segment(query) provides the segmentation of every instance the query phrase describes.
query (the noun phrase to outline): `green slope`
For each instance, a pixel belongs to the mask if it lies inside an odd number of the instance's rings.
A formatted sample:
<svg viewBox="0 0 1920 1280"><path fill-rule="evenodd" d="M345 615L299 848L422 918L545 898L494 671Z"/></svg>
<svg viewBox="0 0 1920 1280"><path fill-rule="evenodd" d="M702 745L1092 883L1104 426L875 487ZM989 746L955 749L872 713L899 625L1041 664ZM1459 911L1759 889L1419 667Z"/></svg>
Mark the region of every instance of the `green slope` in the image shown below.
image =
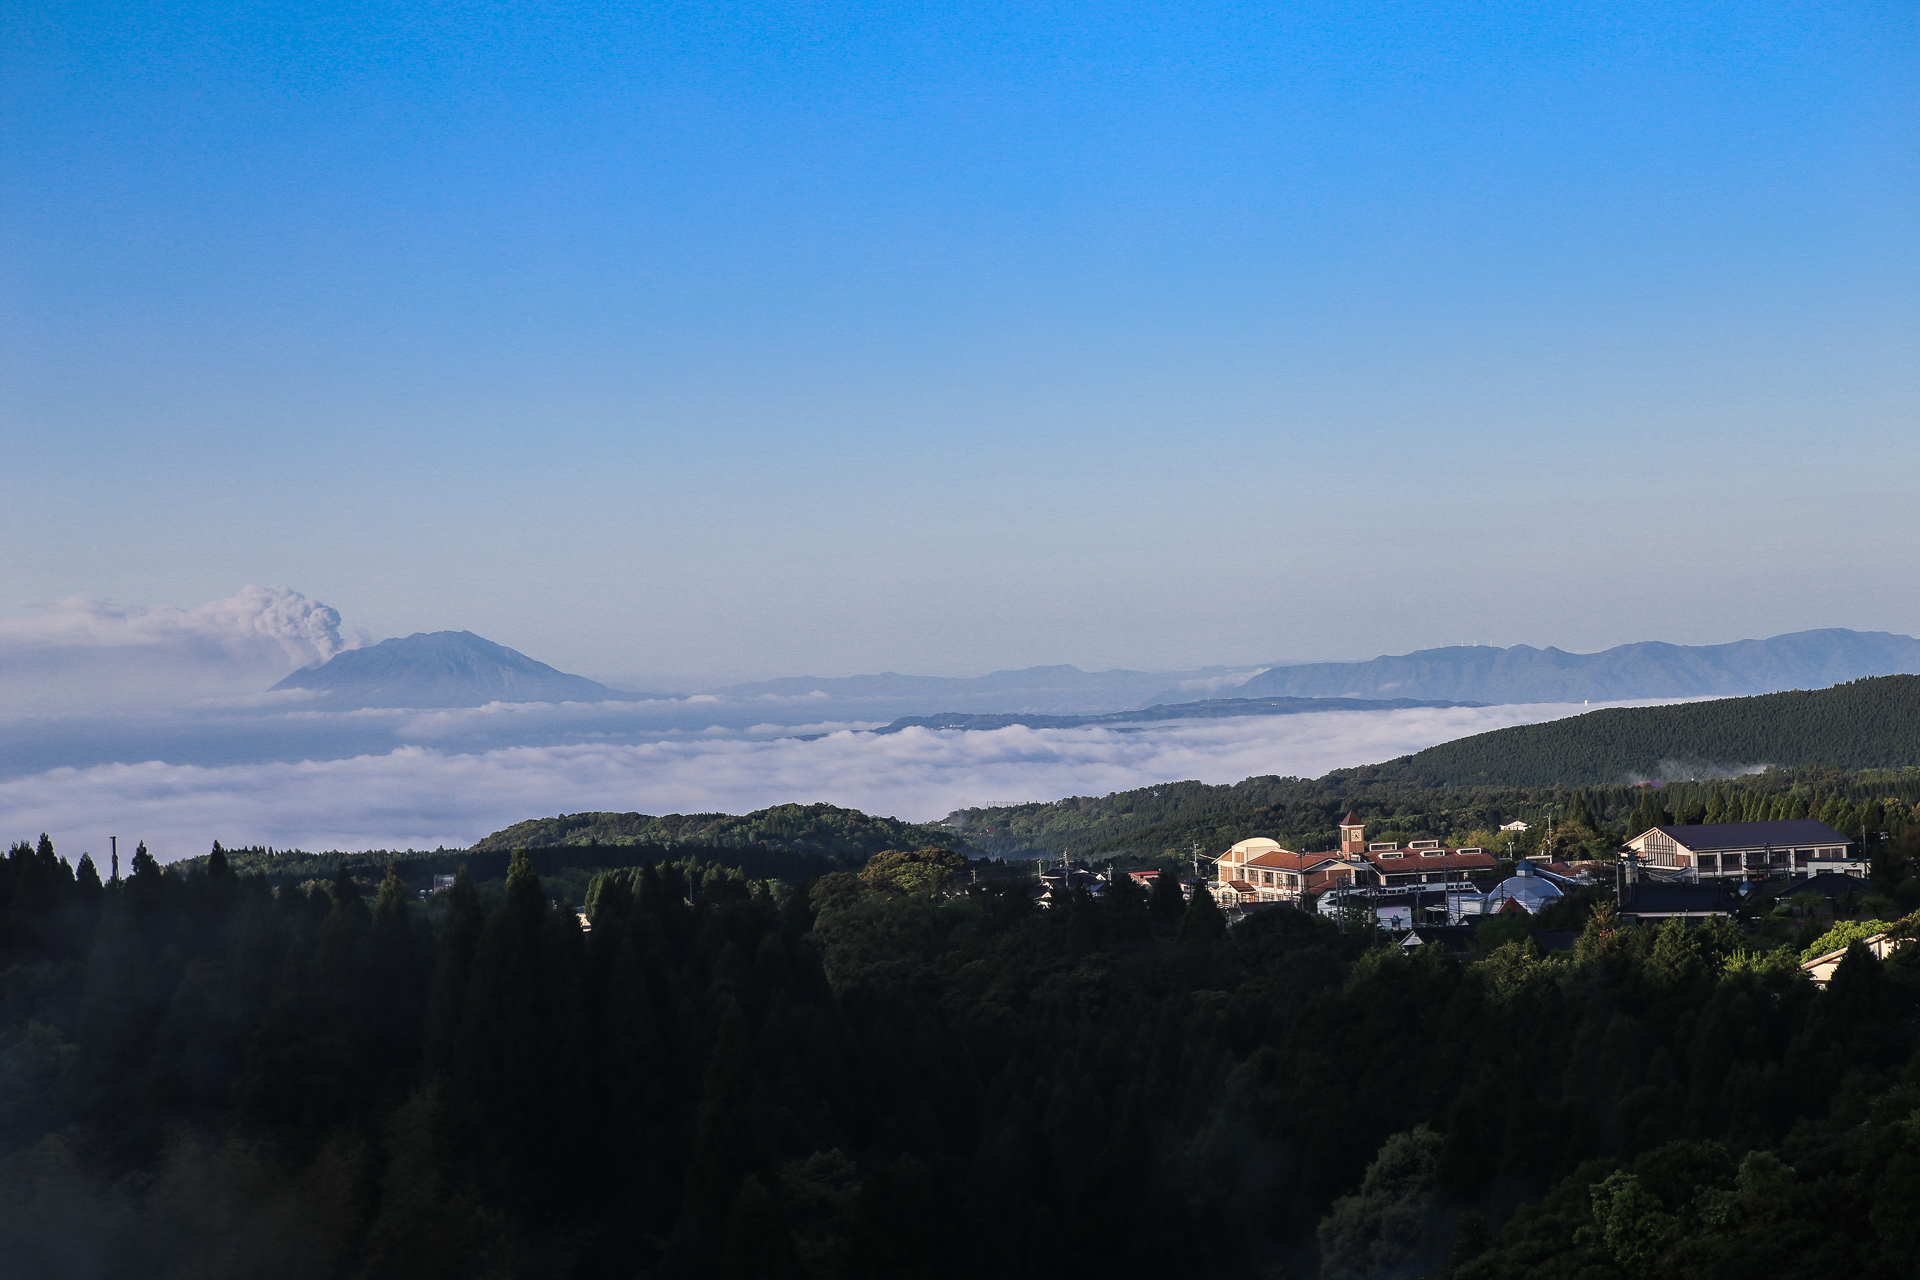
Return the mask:
<svg viewBox="0 0 1920 1280"><path fill-rule="evenodd" d="M958 848L950 831L823 804L786 804L744 815L706 814L655 816L637 813L582 813L523 821L486 837L473 846L475 851L578 845L686 845L713 848L761 848L850 859L856 862L883 850L924 848L935 845Z"/></svg>
<svg viewBox="0 0 1920 1280"><path fill-rule="evenodd" d="M1620 783L1646 778L1708 776L1722 770L1774 765L1791 768L1818 763L1849 770L1904 767L1920 763L1920 676L1896 675L1858 680L1817 691L1795 691L1661 707L1605 709L1547 723L1508 728L1457 740L1375 767L1376 776L1418 786L1539 786Z"/></svg>

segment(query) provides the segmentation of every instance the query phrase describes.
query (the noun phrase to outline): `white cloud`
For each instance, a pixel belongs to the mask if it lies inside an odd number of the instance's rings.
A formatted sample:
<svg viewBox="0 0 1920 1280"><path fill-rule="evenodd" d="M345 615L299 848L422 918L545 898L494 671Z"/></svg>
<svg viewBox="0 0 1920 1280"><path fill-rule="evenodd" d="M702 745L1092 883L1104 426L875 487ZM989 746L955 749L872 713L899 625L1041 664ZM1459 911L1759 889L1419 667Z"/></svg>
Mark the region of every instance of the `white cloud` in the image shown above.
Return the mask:
<svg viewBox="0 0 1920 1280"><path fill-rule="evenodd" d="M338 612L287 588L247 586L231 597L190 608L121 606L81 596L32 605L25 616L0 622L0 697L10 712L63 712L185 705L202 699L258 693L297 668L328 659L343 648Z"/></svg>
<svg viewBox="0 0 1920 1280"><path fill-rule="evenodd" d="M456 755L411 745L388 754L336 760L209 767L152 763L62 769L0 783L0 835L10 840L49 831L66 854L103 850L111 833L128 843L143 838L163 860L202 853L212 842L339 849L462 846L520 819L576 811L743 812L777 803L825 801L915 820L931 819L968 804L1107 792L1192 777L1217 784L1259 774L1320 775L1331 768L1380 761L1470 733L1579 713L1578 706L1537 705L1315 714L1163 723L1139 732L1093 729L960 732L914 729L888 736L842 731L812 741L687 736L647 743L514 747Z"/></svg>

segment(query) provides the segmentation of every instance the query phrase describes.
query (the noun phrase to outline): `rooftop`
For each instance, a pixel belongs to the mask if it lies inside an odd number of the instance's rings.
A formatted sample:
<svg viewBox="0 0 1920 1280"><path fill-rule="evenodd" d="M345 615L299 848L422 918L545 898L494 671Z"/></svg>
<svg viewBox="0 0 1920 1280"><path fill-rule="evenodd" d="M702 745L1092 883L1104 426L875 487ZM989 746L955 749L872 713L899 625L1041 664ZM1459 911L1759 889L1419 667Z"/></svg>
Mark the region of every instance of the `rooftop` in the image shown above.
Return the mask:
<svg viewBox="0 0 1920 1280"><path fill-rule="evenodd" d="M1823 822L1813 819L1789 819L1773 821L1669 826L1655 828L1686 849L1697 852L1793 845L1846 845L1849 839Z"/></svg>

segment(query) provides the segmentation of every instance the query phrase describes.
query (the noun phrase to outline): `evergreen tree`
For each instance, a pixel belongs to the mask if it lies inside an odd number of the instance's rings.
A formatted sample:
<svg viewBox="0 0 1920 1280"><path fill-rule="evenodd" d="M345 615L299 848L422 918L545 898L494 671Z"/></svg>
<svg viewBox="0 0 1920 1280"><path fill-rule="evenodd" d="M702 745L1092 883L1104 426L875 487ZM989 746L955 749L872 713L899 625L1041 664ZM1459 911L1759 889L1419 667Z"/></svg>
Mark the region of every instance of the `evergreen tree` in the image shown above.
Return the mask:
<svg viewBox="0 0 1920 1280"><path fill-rule="evenodd" d="M1597 824L1588 806L1585 791L1575 791L1568 816L1568 824L1575 828L1589 832L1597 832Z"/></svg>
<svg viewBox="0 0 1920 1280"><path fill-rule="evenodd" d="M1708 824L1719 824L1728 821L1726 800L1722 788L1716 784L1708 802L1704 821Z"/></svg>
<svg viewBox="0 0 1920 1280"><path fill-rule="evenodd" d="M484 925L484 916L466 864L459 865L453 886L447 892L447 910L439 936L427 1017L425 1062L429 1074L448 1073L455 1067L456 1038L467 996L472 963Z"/></svg>
<svg viewBox="0 0 1920 1280"><path fill-rule="evenodd" d="M1162 925L1171 925L1177 921L1185 910L1185 898L1178 876L1169 868L1163 868L1155 878L1149 903L1149 913L1154 920Z"/></svg>
<svg viewBox="0 0 1920 1280"><path fill-rule="evenodd" d="M1209 944L1225 938L1227 930L1226 920L1205 884L1200 882L1194 888L1179 921L1177 935L1180 941L1195 944Z"/></svg>

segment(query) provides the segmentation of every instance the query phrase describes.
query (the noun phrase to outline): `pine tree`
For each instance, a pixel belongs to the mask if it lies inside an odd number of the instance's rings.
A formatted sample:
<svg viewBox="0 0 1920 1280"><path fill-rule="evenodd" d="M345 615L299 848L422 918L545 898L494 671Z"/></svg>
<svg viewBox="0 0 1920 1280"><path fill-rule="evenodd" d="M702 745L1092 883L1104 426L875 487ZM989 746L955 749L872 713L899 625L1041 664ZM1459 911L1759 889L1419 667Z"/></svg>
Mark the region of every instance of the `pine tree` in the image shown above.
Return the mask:
<svg viewBox="0 0 1920 1280"><path fill-rule="evenodd" d="M1575 791L1568 816L1568 825L1590 832L1597 831L1597 824L1588 806L1585 791Z"/></svg>
<svg viewBox="0 0 1920 1280"><path fill-rule="evenodd" d="M1727 821L1727 807L1722 787L1715 785L1707 806L1705 820L1706 824L1719 824Z"/></svg>
<svg viewBox="0 0 1920 1280"><path fill-rule="evenodd" d="M103 891L103 885L96 866L89 853L83 853L76 875L76 884L83 901L90 903L97 900Z"/></svg>
<svg viewBox="0 0 1920 1280"><path fill-rule="evenodd" d="M1170 925L1178 921L1185 908L1185 898L1178 878L1171 868L1163 868L1155 878L1149 903L1149 913L1155 921L1163 925Z"/></svg>
<svg viewBox="0 0 1920 1280"><path fill-rule="evenodd" d="M206 873L209 879L217 881L231 881L235 878L219 840L214 840L206 868Z"/></svg>
<svg viewBox="0 0 1920 1280"><path fill-rule="evenodd" d="M1205 884L1196 884L1179 921L1177 935L1180 941L1195 944L1209 944L1225 938L1227 930L1226 920Z"/></svg>
<svg viewBox="0 0 1920 1280"><path fill-rule="evenodd" d="M425 1061L429 1075L450 1072L454 1065L457 1033L466 998L472 963L484 924L484 915L466 865L461 863L448 894L446 916L441 929L428 1006Z"/></svg>

